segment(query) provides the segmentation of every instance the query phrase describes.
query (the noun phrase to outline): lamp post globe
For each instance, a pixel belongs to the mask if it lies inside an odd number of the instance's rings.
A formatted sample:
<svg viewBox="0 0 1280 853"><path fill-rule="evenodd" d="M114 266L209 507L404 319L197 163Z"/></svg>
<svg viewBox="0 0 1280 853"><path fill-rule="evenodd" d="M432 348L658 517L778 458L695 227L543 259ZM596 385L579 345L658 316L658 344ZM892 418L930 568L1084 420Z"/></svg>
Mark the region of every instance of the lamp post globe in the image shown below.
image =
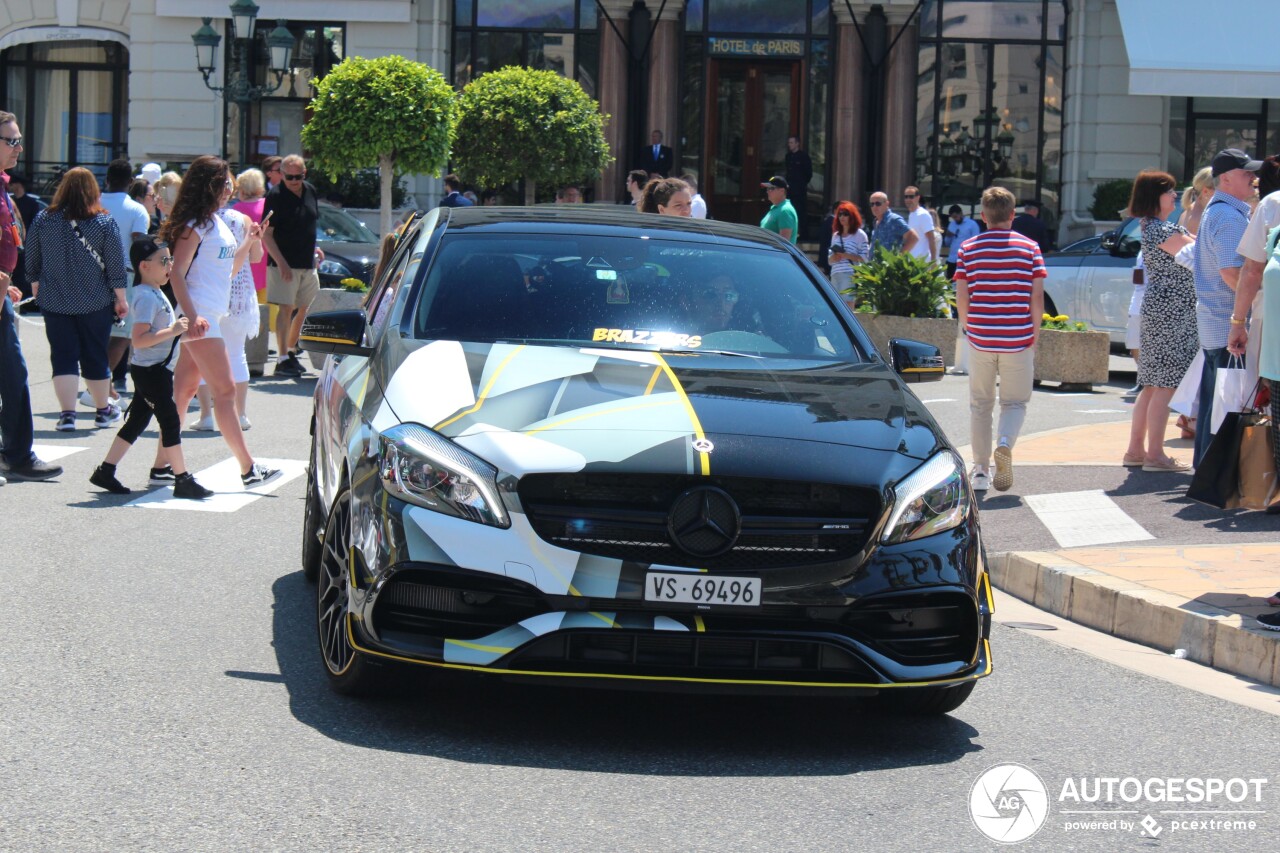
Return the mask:
<svg viewBox="0 0 1280 853"><path fill-rule="evenodd" d="M260 8L251 0L235 0L230 6L231 17L234 37L244 39L253 38L254 24Z"/></svg>
<svg viewBox="0 0 1280 853"><path fill-rule="evenodd" d="M289 73L291 66L291 57L294 45L294 35L286 28L284 20L278 20L277 25L269 35L267 40L270 56L270 69L279 76Z"/></svg>
<svg viewBox="0 0 1280 853"><path fill-rule="evenodd" d="M197 55L197 66L207 81L209 77L215 70L215 59L218 47L221 41L221 37L211 26L211 18L205 17L202 25L192 36Z"/></svg>

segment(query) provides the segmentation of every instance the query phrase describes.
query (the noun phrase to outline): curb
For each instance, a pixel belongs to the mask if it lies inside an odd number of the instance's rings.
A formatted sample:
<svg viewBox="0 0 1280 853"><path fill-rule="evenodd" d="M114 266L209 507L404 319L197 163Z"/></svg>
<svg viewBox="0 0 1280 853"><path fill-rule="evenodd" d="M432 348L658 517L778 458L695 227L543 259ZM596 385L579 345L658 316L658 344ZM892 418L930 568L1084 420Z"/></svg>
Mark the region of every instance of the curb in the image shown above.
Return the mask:
<svg viewBox="0 0 1280 853"><path fill-rule="evenodd" d="M1169 653L1183 648L1189 660L1280 688L1280 637L1263 629L1247 627L1241 615L1085 567L1061 555L1047 552L1010 552L993 556L987 562L993 586L1041 609L1093 629Z"/></svg>

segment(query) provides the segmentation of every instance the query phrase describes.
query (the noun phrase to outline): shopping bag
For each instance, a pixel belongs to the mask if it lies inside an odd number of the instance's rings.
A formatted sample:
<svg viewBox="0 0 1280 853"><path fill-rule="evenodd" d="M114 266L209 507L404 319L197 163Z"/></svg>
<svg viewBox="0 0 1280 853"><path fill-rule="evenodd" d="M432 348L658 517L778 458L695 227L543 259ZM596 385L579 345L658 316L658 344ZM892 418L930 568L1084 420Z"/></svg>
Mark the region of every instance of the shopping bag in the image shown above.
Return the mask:
<svg viewBox="0 0 1280 853"><path fill-rule="evenodd" d="M1196 355L1170 401L1169 405L1170 409L1180 414L1193 419L1197 417L1199 389L1204 363L1204 351L1197 346Z"/></svg>
<svg viewBox="0 0 1280 853"><path fill-rule="evenodd" d="M1187 498L1221 509L1231 509L1239 507L1239 467L1240 445L1246 416L1239 412L1230 412L1225 416L1221 427L1215 435L1196 469L1187 494Z"/></svg>
<svg viewBox="0 0 1280 853"><path fill-rule="evenodd" d="M1264 510L1274 502L1280 502L1280 497L1277 493L1277 471L1272 446L1275 436L1272 422L1268 417L1257 415L1253 417L1246 416L1246 422L1241 435L1238 471L1239 479L1239 506L1256 510Z"/></svg>
<svg viewBox="0 0 1280 853"><path fill-rule="evenodd" d="M1243 359L1232 354L1227 365L1217 368L1211 417L1210 432L1216 434L1226 413L1243 411L1251 400L1250 396L1257 378L1251 381Z"/></svg>

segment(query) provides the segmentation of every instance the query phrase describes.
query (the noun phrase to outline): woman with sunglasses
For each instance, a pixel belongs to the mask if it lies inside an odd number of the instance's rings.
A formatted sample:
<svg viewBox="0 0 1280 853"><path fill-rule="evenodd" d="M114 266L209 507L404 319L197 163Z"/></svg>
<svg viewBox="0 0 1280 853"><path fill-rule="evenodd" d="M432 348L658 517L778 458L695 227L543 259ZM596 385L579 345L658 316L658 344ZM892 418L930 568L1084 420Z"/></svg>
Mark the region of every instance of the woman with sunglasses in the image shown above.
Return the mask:
<svg viewBox="0 0 1280 853"><path fill-rule="evenodd" d="M76 402L80 374L84 377L96 411L95 427L108 428L121 420L121 410L108 400L111 372L108 363L108 346L113 323L127 315L126 272L118 227L114 219L101 207L98 181L90 171L79 166L66 172L51 205L37 216L25 241L25 269L45 321L45 330L50 346L54 388L60 407L57 431L76 430Z"/></svg>
<svg viewBox="0 0 1280 853"><path fill-rule="evenodd" d="M230 200L234 186L228 162L209 154L196 158L184 176L172 211L161 230L161 236L172 248L174 260L170 281L182 315L188 318L189 327L175 373L175 401L179 412L185 411L202 376L210 388L216 421L226 443L239 463L244 487L252 487L278 476L280 471L257 464L247 448L235 404L235 384L220 323L230 314L232 280L260 237L260 226L251 222L246 240L238 243L227 223L217 214Z"/></svg>

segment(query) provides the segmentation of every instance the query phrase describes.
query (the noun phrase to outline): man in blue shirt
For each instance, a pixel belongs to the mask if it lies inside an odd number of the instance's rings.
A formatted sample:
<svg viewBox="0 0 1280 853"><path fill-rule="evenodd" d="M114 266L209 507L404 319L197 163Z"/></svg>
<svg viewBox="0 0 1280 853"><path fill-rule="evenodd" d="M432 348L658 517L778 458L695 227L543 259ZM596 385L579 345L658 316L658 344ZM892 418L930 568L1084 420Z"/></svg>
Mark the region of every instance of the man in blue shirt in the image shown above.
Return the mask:
<svg viewBox="0 0 1280 853"><path fill-rule="evenodd" d="M871 238L872 250L881 245L892 251L900 251L911 254L912 249L919 240L919 236L900 215L893 212L889 207L887 194L877 191L870 196L870 205L874 220Z"/></svg>
<svg viewBox="0 0 1280 853"><path fill-rule="evenodd" d="M1251 211L1247 202L1254 194L1253 182L1263 162L1251 159L1240 149L1225 149L1212 159L1211 167L1217 191L1203 215L1197 235L1194 272L1197 300L1196 309L1199 338L1205 357L1201 381L1193 464L1199 466L1212 438L1210 427L1217 369L1226 365L1228 357L1227 341L1235 298L1235 291L1243 261L1237 250L1249 222Z"/></svg>
<svg viewBox="0 0 1280 853"><path fill-rule="evenodd" d="M961 244L970 238L978 235L981 230L976 222L965 214L959 205L953 204L949 209L949 220L944 238L944 247L948 249L947 260L947 276L949 280L954 276Z"/></svg>

